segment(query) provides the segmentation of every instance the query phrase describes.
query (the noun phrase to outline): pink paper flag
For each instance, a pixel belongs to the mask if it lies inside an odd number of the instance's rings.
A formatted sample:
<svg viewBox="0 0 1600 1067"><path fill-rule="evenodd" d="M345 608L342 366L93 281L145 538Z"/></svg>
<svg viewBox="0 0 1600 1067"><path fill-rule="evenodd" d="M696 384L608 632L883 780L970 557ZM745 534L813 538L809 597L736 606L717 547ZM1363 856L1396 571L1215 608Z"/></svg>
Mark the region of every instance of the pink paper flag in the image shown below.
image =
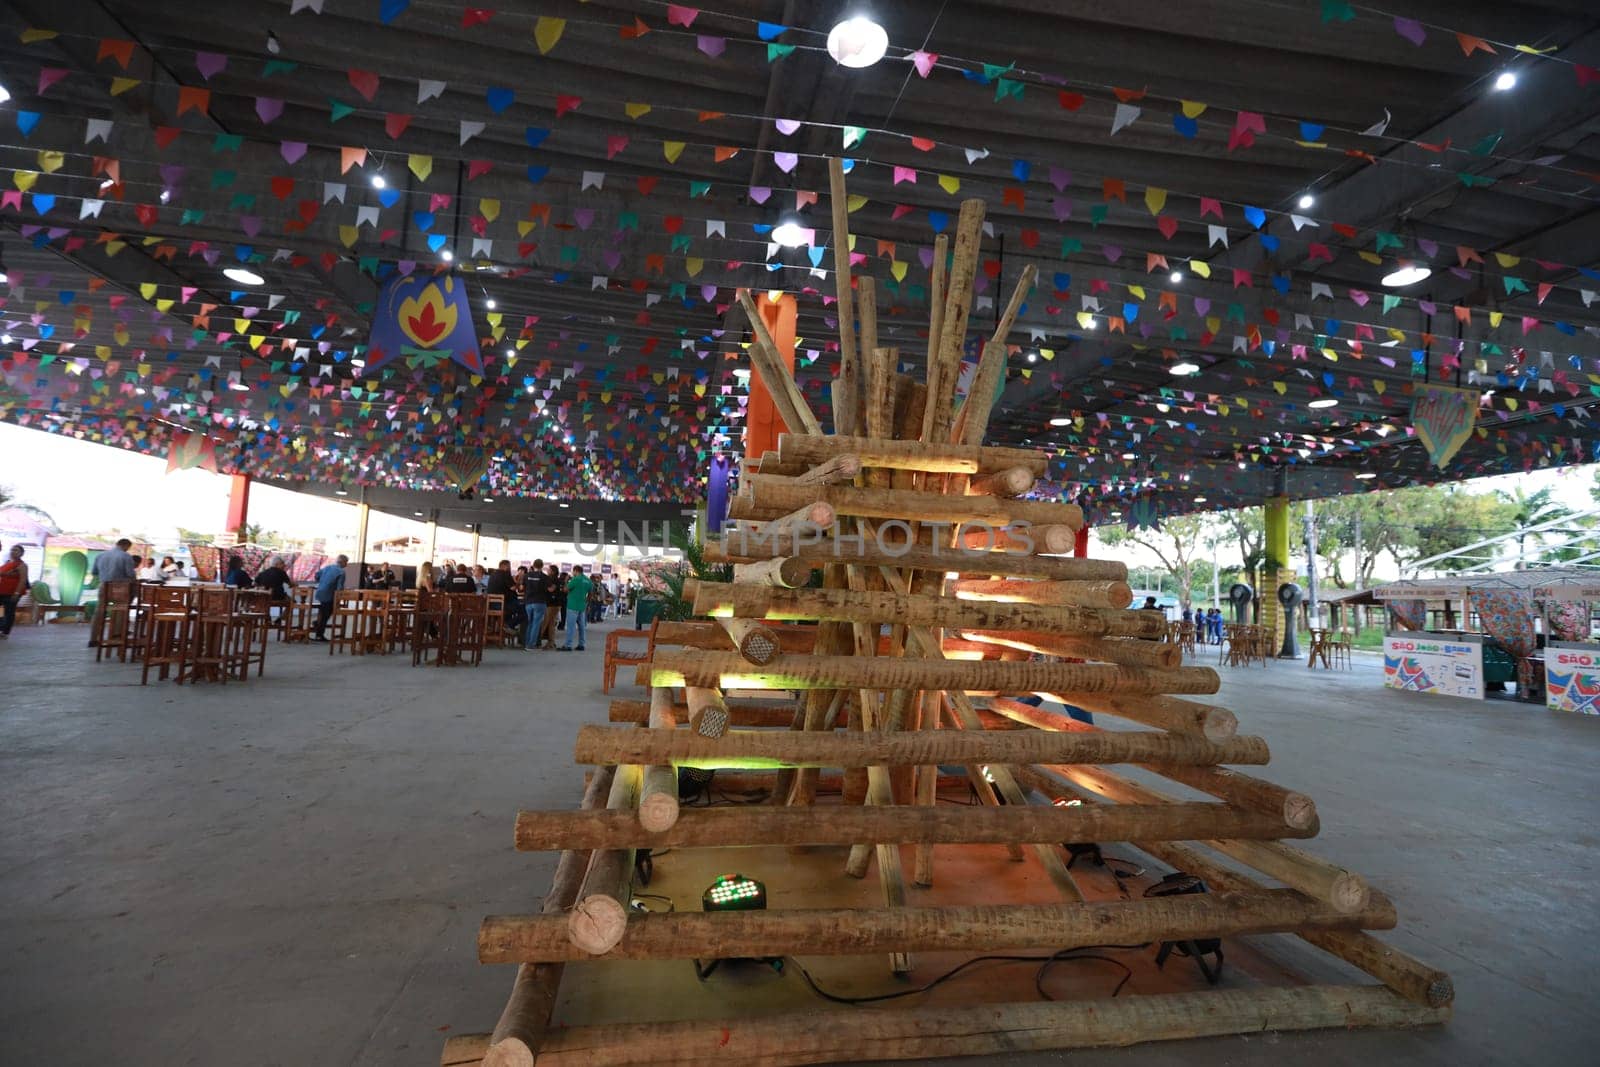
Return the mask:
<svg viewBox="0 0 1600 1067"><path fill-rule="evenodd" d="M917 171L912 168L896 165L893 169L893 184L897 185L903 183L916 183L917 179Z"/></svg>
<svg viewBox="0 0 1600 1067"><path fill-rule="evenodd" d="M41 67L38 85L38 92L41 96L51 87L67 76L71 71L67 68Z"/></svg>
<svg viewBox="0 0 1600 1067"><path fill-rule="evenodd" d="M718 36L704 35L697 35L697 46L700 51L712 57L719 57L724 53L726 45L726 39Z"/></svg>
<svg viewBox="0 0 1600 1067"><path fill-rule="evenodd" d="M669 24L681 26L686 29L691 27L693 23L700 13L698 9L679 4L667 4L667 19Z"/></svg>
<svg viewBox="0 0 1600 1067"><path fill-rule="evenodd" d="M925 79L929 76L939 57L938 54L918 50L912 53L910 57L919 75Z"/></svg>

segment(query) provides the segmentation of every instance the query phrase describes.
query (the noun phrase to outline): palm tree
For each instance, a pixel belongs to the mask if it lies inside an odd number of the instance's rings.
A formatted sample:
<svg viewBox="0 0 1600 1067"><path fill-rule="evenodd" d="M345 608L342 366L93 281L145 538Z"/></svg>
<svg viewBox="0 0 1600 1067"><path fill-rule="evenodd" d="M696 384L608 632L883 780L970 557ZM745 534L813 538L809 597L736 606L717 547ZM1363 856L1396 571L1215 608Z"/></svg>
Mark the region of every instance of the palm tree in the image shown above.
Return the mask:
<svg viewBox="0 0 1600 1067"><path fill-rule="evenodd" d="M1518 567L1525 566L1526 552L1526 541L1531 534L1538 543L1542 543L1548 533L1562 534L1573 532L1561 529L1536 531L1532 528L1561 519L1571 514L1571 510L1554 499L1555 487L1547 485L1528 494L1519 483L1508 493L1501 494L1515 509L1511 517L1518 547Z"/></svg>
<svg viewBox="0 0 1600 1067"><path fill-rule="evenodd" d="M28 513L55 532L58 528L52 516L44 510L36 506L19 500L12 488L0 484L0 509L13 509Z"/></svg>

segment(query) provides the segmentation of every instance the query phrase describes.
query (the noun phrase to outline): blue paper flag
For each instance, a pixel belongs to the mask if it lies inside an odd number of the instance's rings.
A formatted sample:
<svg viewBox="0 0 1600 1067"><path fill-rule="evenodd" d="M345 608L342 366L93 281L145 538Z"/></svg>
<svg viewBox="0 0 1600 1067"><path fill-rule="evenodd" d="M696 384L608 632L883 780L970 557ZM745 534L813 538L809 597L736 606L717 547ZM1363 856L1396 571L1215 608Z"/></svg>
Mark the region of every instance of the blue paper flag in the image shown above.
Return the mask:
<svg viewBox="0 0 1600 1067"><path fill-rule="evenodd" d="M17 115L17 127L25 137L31 134L41 119L41 113L33 111L26 111L18 110Z"/></svg>
<svg viewBox="0 0 1600 1067"><path fill-rule="evenodd" d="M380 9L379 14L381 23L388 25L409 7L410 0L380 0Z"/></svg>
<svg viewBox="0 0 1600 1067"><path fill-rule="evenodd" d="M540 147L550 134L552 130L545 128L531 127L527 127L525 131L525 137L529 146L536 149Z"/></svg>
<svg viewBox="0 0 1600 1067"><path fill-rule="evenodd" d="M1266 219L1266 215L1264 211L1258 207L1248 206L1244 206L1243 211L1244 217L1254 228L1259 230L1263 225Z"/></svg>
<svg viewBox="0 0 1600 1067"><path fill-rule="evenodd" d="M785 25L765 22L758 22L758 35L762 41L773 41L783 34L789 28Z"/></svg>
<svg viewBox="0 0 1600 1067"><path fill-rule="evenodd" d="M1184 115L1180 112L1173 115L1173 125L1176 132L1185 138L1192 139L1196 138L1198 133L1198 120Z"/></svg>
<svg viewBox="0 0 1600 1067"><path fill-rule="evenodd" d="M515 94L513 90L509 88L490 86L486 93L486 100L489 107L495 114L501 114L514 102Z"/></svg>

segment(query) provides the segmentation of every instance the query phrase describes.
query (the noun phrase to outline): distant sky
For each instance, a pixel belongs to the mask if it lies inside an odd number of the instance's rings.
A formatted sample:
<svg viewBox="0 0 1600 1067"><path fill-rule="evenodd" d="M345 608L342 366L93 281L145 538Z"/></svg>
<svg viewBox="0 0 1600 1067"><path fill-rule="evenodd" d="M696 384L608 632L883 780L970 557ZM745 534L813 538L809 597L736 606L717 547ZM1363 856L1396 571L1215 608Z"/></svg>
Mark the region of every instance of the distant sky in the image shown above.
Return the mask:
<svg viewBox="0 0 1600 1067"><path fill-rule="evenodd" d="M62 531L89 534L116 532L147 537L159 547L175 546L177 526L220 533L227 517L229 478L196 469L166 474L166 460L0 422L0 484L11 488L20 500L48 511ZM257 484L251 491L250 521L296 539L354 533L355 508L348 504ZM1521 483L1529 493L1547 484L1556 486L1558 500L1577 509L1594 506L1589 494L1596 464L1481 479L1466 483L1470 492L1506 491ZM369 528L373 540L423 533L423 523L373 513ZM549 542L513 543L514 559L546 553ZM1131 564L1154 564L1154 557L1135 545L1117 553ZM440 532L441 546L469 543L468 534Z"/></svg>

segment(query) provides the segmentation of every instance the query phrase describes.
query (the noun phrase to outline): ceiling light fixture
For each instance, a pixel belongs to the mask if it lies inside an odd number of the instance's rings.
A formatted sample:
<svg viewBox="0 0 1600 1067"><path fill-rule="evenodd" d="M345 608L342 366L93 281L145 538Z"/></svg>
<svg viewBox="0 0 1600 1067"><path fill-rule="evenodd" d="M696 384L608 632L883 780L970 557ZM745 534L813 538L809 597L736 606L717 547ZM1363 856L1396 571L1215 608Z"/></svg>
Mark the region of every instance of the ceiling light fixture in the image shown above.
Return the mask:
<svg viewBox="0 0 1600 1067"><path fill-rule="evenodd" d="M266 40L266 47L268 52L273 55L278 55L281 51L281 44L274 32L269 31Z"/></svg>
<svg viewBox="0 0 1600 1067"><path fill-rule="evenodd" d="M224 270L224 276L230 280L242 285L259 285L264 284L264 277L244 267L232 267Z"/></svg>
<svg viewBox="0 0 1600 1067"><path fill-rule="evenodd" d="M808 243L808 231L800 225L798 221L791 218L783 221L770 232L772 240L781 246L791 248L802 246Z"/></svg>
<svg viewBox="0 0 1600 1067"><path fill-rule="evenodd" d="M373 187L380 190L386 188L386 180L381 172L375 172L371 177L370 182Z"/></svg>
<svg viewBox="0 0 1600 1067"><path fill-rule="evenodd" d="M493 310L497 307L497 303L492 296L486 299L486 306L489 310Z"/></svg>
<svg viewBox="0 0 1600 1067"><path fill-rule="evenodd" d="M1309 401L1307 407L1315 409L1323 409L1337 406L1339 402L1336 398L1325 397Z"/></svg>
<svg viewBox="0 0 1600 1067"><path fill-rule="evenodd" d="M1314 206L1316 199L1314 195L1309 192L1305 192L1298 198L1297 205L1302 210L1308 209Z"/></svg>
<svg viewBox="0 0 1600 1067"><path fill-rule="evenodd" d="M163 189L159 196L160 202L164 204L170 202L171 198L171 190Z"/></svg>
<svg viewBox="0 0 1600 1067"><path fill-rule="evenodd" d="M1356 474L1355 477L1358 480L1369 480L1374 479L1378 476L1375 472L1367 471Z"/></svg>
<svg viewBox="0 0 1600 1067"><path fill-rule="evenodd" d="M1186 361L1175 364L1169 368L1169 373L1176 376L1188 376L1196 374L1200 371L1199 364Z"/></svg>
<svg viewBox="0 0 1600 1067"><path fill-rule="evenodd" d="M1037 362L1038 358L1037 352L1029 351L1026 356L1026 361L1031 364Z"/></svg>
<svg viewBox="0 0 1600 1067"><path fill-rule="evenodd" d="M2 84L0 84L0 104L3 104L7 102L11 99L11 95L8 89Z"/></svg>
<svg viewBox="0 0 1600 1067"><path fill-rule="evenodd" d="M1493 83L1493 87L1495 91L1505 92L1510 90L1516 86L1518 79L1516 73L1509 71L1502 71L1495 79Z"/></svg>
<svg viewBox="0 0 1600 1067"><path fill-rule="evenodd" d="M1049 420L1049 425L1053 427L1064 427L1072 424L1073 420L1069 417L1062 416L1053 418Z"/></svg>
<svg viewBox="0 0 1600 1067"><path fill-rule="evenodd" d="M453 250L446 248L441 253L441 259L447 263L453 262L454 258Z"/></svg>
<svg viewBox="0 0 1600 1067"><path fill-rule="evenodd" d="M1384 276L1380 281L1383 286L1389 288L1398 288L1410 286L1426 279L1431 276L1431 268L1406 263L1402 263L1399 268Z"/></svg>
<svg viewBox="0 0 1600 1067"><path fill-rule="evenodd" d="M888 37L884 27L862 14L839 22L831 29L826 42L827 51L834 60L841 65L852 68L864 68L874 65L884 57L888 46Z"/></svg>
<svg viewBox="0 0 1600 1067"><path fill-rule="evenodd" d="M4 284L8 282L9 278L9 274L4 262L3 250L3 246L0 246L0 284ZM6 334L4 343L11 343L10 334Z"/></svg>
<svg viewBox="0 0 1600 1067"><path fill-rule="evenodd" d="M233 391L244 392L249 390L250 386L238 381L229 382L229 389Z"/></svg>
<svg viewBox="0 0 1600 1067"><path fill-rule="evenodd" d="M1207 497L1203 495L1198 495L1193 498L1193 503L1203 503L1207 501Z"/></svg>
<svg viewBox="0 0 1600 1067"><path fill-rule="evenodd" d="M1170 283L1177 284L1182 282L1184 278L1183 272L1174 270L1169 276Z"/></svg>

